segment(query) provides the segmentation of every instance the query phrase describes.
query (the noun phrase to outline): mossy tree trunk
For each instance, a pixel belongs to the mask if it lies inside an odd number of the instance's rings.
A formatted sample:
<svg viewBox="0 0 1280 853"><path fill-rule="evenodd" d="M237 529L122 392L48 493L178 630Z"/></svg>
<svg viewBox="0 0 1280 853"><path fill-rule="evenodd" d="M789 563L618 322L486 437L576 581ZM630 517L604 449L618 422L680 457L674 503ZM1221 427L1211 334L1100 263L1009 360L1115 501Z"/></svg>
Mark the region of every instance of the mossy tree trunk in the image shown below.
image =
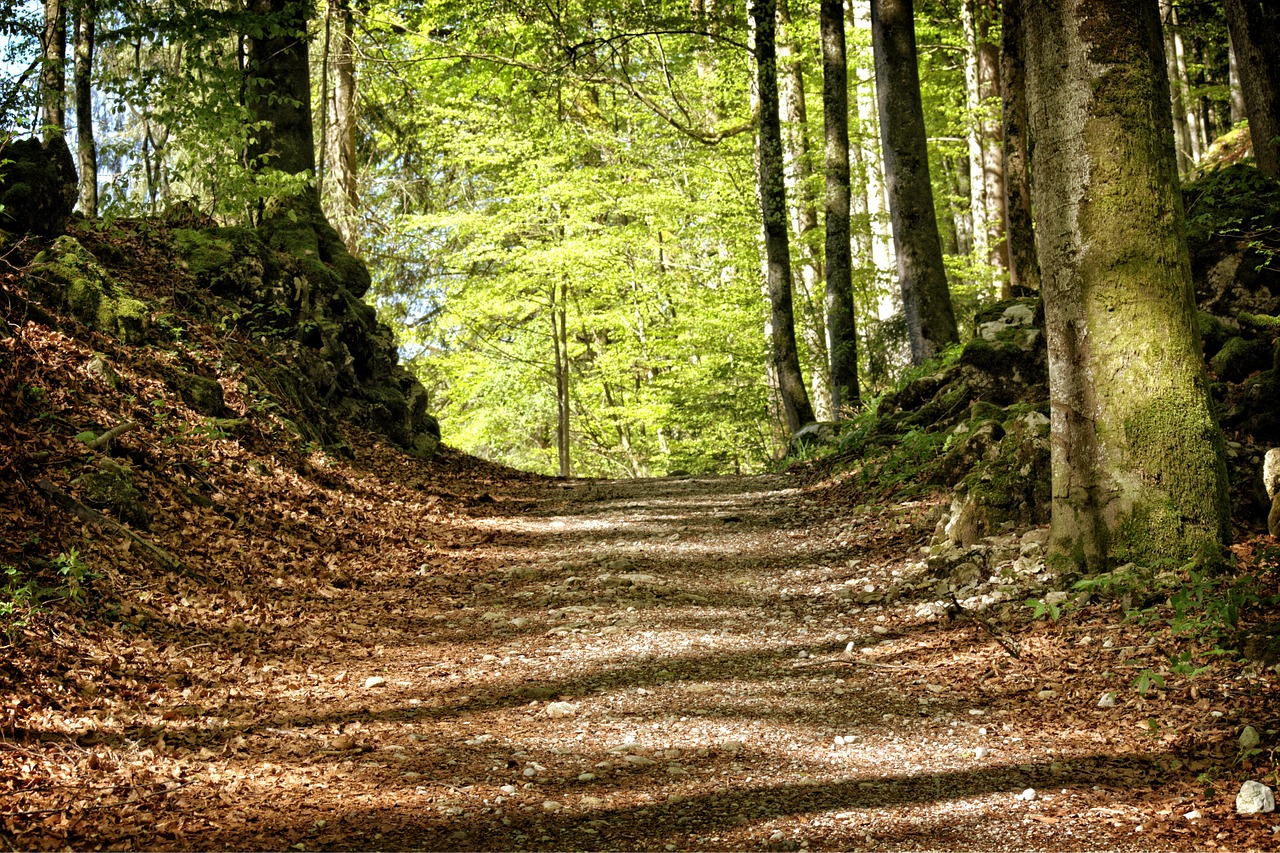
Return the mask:
<svg viewBox="0 0 1280 853"><path fill-rule="evenodd" d="M1210 404L1197 327L1173 144L1169 95L1156 5L1148 0L1028 0L1025 9L1028 90L1038 248L1042 263L1050 373L1052 464L1052 550L1091 572L1118 562L1217 560L1230 533L1223 441Z"/></svg>
<svg viewBox="0 0 1280 853"><path fill-rule="evenodd" d="M918 69L912 0L871 0L871 26L886 185L905 316L914 364L919 364L959 339L946 276L931 184Z"/></svg>
<svg viewBox="0 0 1280 853"><path fill-rule="evenodd" d="M77 147L79 174L79 203L82 214L91 218L97 216L98 198L97 154L92 109L92 72L95 48L95 32L97 13L97 0L77 0L75 8L74 63L74 86L77 127Z"/></svg>

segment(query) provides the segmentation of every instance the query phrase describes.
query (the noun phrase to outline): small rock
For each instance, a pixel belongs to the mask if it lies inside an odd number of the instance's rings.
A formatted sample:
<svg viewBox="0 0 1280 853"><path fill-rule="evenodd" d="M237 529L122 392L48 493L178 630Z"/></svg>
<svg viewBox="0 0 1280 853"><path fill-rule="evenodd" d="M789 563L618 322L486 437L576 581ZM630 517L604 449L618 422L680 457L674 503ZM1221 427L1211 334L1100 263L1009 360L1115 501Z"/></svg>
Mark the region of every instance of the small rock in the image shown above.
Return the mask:
<svg viewBox="0 0 1280 853"><path fill-rule="evenodd" d="M559 701L561 702L551 702L545 707L543 712L547 717L554 718L563 718L575 716L578 710L577 706L569 702Z"/></svg>
<svg viewBox="0 0 1280 853"><path fill-rule="evenodd" d="M667 767L666 771L669 775L676 776L683 776L688 775L688 770L679 764L672 764Z"/></svg>
<svg viewBox="0 0 1280 853"><path fill-rule="evenodd" d="M989 754L989 749L986 747L977 747L975 750L975 758L980 760L986 758Z"/></svg>
<svg viewBox="0 0 1280 853"><path fill-rule="evenodd" d="M1244 782L1236 799L1236 812L1242 814L1269 813L1275 811L1275 801L1273 791L1268 787L1259 782L1251 780Z"/></svg>
<svg viewBox="0 0 1280 853"><path fill-rule="evenodd" d="M1028 802L1034 801L1037 797L1037 792L1032 788L1027 788L1017 796L1017 799Z"/></svg>
<svg viewBox="0 0 1280 853"><path fill-rule="evenodd" d="M1116 695L1114 691L1107 691L1102 693L1097 703L1097 707L1102 708L1114 708L1116 705Z"/></svg>
<svg viewBox="0 0 1280 853"><path fill-rule="evenodd" d="M1188 820L1196 820L1201 819L1202 813L1198 810L1192 810L1184 813L1183 817Z"/></svg>
<svg viewBox="0 0 1280 853"><path fill-rule="evenodd" d="M655 760L646 756L638 755L625 755L624 760L633 766L651 766L657 763Z"/></svg>
<svg viewBox="0 0 1280 853"><path fill-rule="evenodd" d="M1037 694L1037 697L1042 700L1052 699L1058 696L1058 691L1050 688L1040 690Z"/></svg>
<svg viewBox="0 0 1280 853"><path fill-rule="evenodd" d="M386 678L379 676L370 676L365 680L363 685L364 689L370 689L380 687L386 684Z"/></svg>
<svg viewBox="0 0 1280 853"><path fill-rule="evenodd" d="M556 801L549 800L542 803L542 807L544 811L553 812L558 811L563 808L562 804Z"/></svg>
<svg viewBox="0 0 1280 853"><path fill-rule="evenodd" d="M596 780L596 775L592 773L588 772L580 773L577 779L580 782L591 782Z"/></svg>
<svg viewBox="0 0 1280 853"><path fill-rule="evenodd" d="M721 745L721 749L728 753L735 754L743 750L745 745L740 741L734 740L730 740L725 742Z"/></svg>
<svg viewBox="0 0 1280 853"><path fill-rule="evenodd" d="M1242 750L1247 750L1256 747L1260 744L1260 736L1258 732L1252 725L1244 727L1240 735L1238 741L1239 745Z"/></svg>

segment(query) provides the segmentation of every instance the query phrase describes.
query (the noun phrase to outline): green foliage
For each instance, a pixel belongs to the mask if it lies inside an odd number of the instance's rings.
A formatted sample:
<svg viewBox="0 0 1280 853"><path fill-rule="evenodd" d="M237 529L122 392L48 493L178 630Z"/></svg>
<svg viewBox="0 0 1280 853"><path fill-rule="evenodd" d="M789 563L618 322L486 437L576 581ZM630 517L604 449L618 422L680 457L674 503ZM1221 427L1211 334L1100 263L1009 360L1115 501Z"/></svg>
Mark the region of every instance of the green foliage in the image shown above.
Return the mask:
<svg viewBox="0 0 1280 853"><path fill-rule="evenodd" d="M83 604L87 601L88 585L99 576L84 563L77 549L71 548L49 561L53 576L45 579L27 573L13 564L0 564L0 629L12 638L19 629L26 626L30 616L49 604L59 602Z"/></svg>
<svg viewBox="0 0 1280 853"><path fill-rule="evenodd" d="M1184 189L1188 234L1193 250L1215 237L1243 239L1254 251L1253 262L1256 268L1266 267L1280 268L1277 258L1280 253L1280 219L1276 213L1280 206L1280 183L1249 165L1238 164L1210 171Z"/></svg>

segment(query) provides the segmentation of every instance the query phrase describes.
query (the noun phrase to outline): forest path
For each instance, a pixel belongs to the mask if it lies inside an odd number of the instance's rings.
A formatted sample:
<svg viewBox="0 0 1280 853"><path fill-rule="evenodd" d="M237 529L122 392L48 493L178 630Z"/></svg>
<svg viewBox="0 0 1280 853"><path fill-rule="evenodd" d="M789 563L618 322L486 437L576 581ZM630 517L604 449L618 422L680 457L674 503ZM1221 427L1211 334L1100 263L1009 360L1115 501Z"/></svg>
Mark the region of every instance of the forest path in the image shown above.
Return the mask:
<svg viewBox="0 0 1280 853"><path fill-rule="evenodd" d="M124 725L122 736L96 737L67 764L136 774L137 790L104 788L98 799L116 805L49 813L81 847L97 844L163 849L744 850L1150 850L1229 845L1230 796L1207 802L1196 772L1172 752L1192 727L1201 750L1223 755L1233 731L1210 714L1222 704L1172 694L1148 700L1125 691L1114 708L1097 708L1100 685L1117 683L1098 658L1141 655L1125 625L1020 625L1016 659L971 621L938 616L920 552L932 532L937 499L885 505L857 504L847 486L783 475L635 481L491 481L492 491L464 497L469 509L447 528L420 522L407 549L351 540L330 584L282 573L269 620L221 620L196 636L173 635L161 651L192 669L153 685L146 710L84 713L81 730ZM371 528L421 516L356 499ZM254 648L228 660L235 643Z"/></svg>

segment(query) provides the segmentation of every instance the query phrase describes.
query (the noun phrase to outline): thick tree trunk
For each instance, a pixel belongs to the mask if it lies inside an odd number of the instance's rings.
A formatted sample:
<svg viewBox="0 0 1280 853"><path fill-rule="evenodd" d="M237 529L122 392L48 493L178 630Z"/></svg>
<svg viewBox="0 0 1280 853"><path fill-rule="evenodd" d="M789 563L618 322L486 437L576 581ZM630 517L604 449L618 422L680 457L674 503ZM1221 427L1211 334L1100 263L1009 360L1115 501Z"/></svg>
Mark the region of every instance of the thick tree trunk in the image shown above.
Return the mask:
<svg viewBox="0 0 1280 853"><path fill-rule="evenodd" d="M820 0L820 33L823 61L823 103L824 107L826 204L825 225L827 329L833 412L838 417L843 410L853 410L858 404L857 341L852 289L852 262L850 232L850 175L848 119L848 91L843 1L839 0Z"/></svg>
<svg viewBox="0 0 1280 853"><path fill-rule="evenodd" d="M1280 178L1280 6L1272 0L1225 0L1225 10L1238 70L1258 168L1266 174Z"/></svg>
<svg viewBox="0 0 1280 853"><path fill-rule="evenodd" d="M1223 440L1211 407L1198 334L1171 129L1170 104L1157 10L1148 0L1031 0L1025 8L1028 83L1039 251L1043 266L1051 398L1052 498L1051 550L1059 558L1094 572L1118 562L1217 560L1230 531Z"/></svg>
<svg viewBox="0 0 1280 853"><path fill-rule="evenodd" d="M66 0L44 0L44 25L42 35L41 98L43 131L42 138L47 142L55 136L62 137L65 131Z"/></svg>
<svg viewBox="0 0 1280 853"><path fill-rule="evenodd" d="M814 416L800 368L796 344L789 250L787 212L777 78L775 0L751 0L750 8L755 30L754 47L760 114L758 183L762 214L766 264L766 284L770 306L771 361L776 372L782 412L788 431L793 435L806 424L813 421Z"/></svg>
<svg viewBox="0 0 1280 853"><path fill-rule="evenodd" d="M872 35L886 180L900 283L913 363L920 364L959 338L946 278L929 173L925 130L919 84L912 0L871 0Z"/></svg>
<svg viewBox="0 0 1280 853"><path fill-rule="evenodd" d="M331 101L325 106L328 111L325 143L328 178L331 183L325 194L331 221L350 252L358 253L358 224L356 219L359 203L356 151L357 114L354 21L349 0L337 0L330 5L331 25L336 31L336 47L333 60L333 85Z"/></svg>
<svg viewBox="0 0 1280 853"><path fill-rule="evenodd" d="M1006 214L1010 296L1025 295L1040 291L1040 273L1033 226L1027 126L1026 82L1022 12L1026 0L1005 0L1002 4L1002 59L1001 88L1002 100Z"/></svg>
<svg viewBox="0 0 1280 853"><path fill-rule="evenodd" d="M777 0L777 48L785 180L793 244L799 261L793 268L794 293L800 302L801 333L810 357L810 393L816 416L822 420L832 420L833 413L824 305L819 293L824 274L822 259L817 246L818 215L816 194L813 187L813 158L808 131L807 107L804 83L804 59L800 45L793 35L788 0Z"/></svg>
<svg viewBox="0 0 1280 853"><path fill-rule="evenodd" d="M96 218L98 203L97 168L97 157L92 108L92 70L94 58L97 0L78 0L75 7L74 66L74 82L77 130L77 145L79 180L79 204L82 215Z"/></svg>

